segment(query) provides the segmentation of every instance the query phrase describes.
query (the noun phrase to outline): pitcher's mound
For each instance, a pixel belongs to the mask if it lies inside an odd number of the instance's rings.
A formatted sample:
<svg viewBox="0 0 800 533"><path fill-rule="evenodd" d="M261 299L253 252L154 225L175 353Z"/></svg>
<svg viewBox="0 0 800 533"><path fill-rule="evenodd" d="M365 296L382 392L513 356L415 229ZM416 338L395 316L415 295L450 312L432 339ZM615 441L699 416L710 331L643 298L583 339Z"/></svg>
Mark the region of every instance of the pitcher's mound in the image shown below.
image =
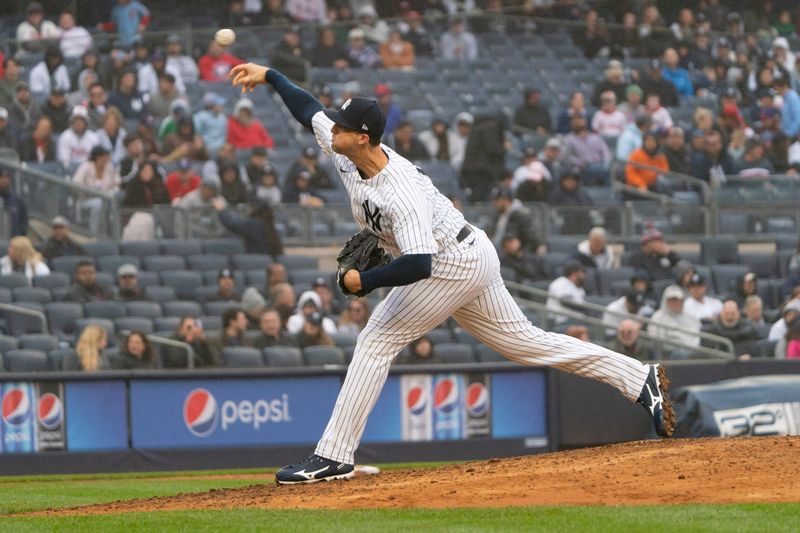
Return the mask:
<svg viewBox="0 0 800 533"><path fill-rule="evenodd" d="M214 509L235 507L338 509L369 508L437 508L539 505L612 505L702 503L800 502L800 436L716 439L685 439L635 442L549 454L464 463L435 468L383 472L378 475L358 475L352 480L289 486L275 486L271 472L262 478L267 483L240 488L90 506L65 511L72 514L86 514L185 509Z"/></svg>

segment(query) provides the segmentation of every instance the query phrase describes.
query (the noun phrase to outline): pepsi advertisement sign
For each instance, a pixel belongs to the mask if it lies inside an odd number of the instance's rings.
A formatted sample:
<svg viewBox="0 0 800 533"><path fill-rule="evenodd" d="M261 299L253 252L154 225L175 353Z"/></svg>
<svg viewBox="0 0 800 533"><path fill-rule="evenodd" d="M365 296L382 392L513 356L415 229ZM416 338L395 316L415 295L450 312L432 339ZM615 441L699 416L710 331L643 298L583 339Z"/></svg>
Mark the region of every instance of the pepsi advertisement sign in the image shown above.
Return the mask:
<svg viewBox="0 0 800 533"><path fill-rule="evenodd" d="M231 445L304 444L317 442L326 425L341 385L339 377L288 378L265 380L201 380L131 381L130 388L132 446L136 448L210 447Z"/></svg>
<svg viewBox="0 0 800 533"><path fill-rule="evenodd" d="M428 374L409 374L390 376L378 401L368 420L363 437L363 442L381 442L543 437L547 436L547 413L546 375L543 369L519 372Z"/></svg>

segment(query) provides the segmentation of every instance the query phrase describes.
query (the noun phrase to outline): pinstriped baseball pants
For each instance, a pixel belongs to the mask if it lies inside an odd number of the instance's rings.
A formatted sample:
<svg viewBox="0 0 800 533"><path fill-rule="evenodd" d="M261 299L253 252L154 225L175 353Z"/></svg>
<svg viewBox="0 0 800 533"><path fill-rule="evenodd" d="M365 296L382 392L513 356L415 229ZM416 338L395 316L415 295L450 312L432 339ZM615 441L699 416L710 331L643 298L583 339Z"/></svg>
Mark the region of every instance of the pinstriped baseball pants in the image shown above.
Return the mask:
<svg viewBox="0 0 800 533"><path fill-rule="evenodd" d="M483 232L477 229L461 243L456 243L435 256L431 278L406 286L394 288L376 308L367 325L359 336L354 354L330 420L316 449L316 455L354 465L354 454L363 433L368 417L382 390L392 361L404 346L428 332L451 316L473 336L511 360L522 364L553 367L611 385L633 402L638 398L649 371L648 365L603 347L561 334L547 332L532 325L508 292L500 275L499 261L493 245Z"/></svg>

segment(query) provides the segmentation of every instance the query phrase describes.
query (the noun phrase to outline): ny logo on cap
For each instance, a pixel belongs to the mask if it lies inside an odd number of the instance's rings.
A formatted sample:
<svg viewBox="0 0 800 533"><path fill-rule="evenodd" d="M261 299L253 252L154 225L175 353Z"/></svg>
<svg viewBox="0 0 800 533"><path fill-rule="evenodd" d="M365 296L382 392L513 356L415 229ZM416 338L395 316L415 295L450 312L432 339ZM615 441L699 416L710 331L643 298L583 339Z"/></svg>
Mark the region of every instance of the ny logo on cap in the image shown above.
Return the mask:
<svg viewBox="0 0 800 533"><path fill-rule="evenodd" d="M341 110L345 110L350 104L352 100L353 99L349 99L343 104L342 105Z"/></svg>
<svg viewBox="0 0 800 533"><path fill-rule="evenodd" d="M367 128L366 124L362 124L361 129L367 131L368 131L368 126Z"/></svg>

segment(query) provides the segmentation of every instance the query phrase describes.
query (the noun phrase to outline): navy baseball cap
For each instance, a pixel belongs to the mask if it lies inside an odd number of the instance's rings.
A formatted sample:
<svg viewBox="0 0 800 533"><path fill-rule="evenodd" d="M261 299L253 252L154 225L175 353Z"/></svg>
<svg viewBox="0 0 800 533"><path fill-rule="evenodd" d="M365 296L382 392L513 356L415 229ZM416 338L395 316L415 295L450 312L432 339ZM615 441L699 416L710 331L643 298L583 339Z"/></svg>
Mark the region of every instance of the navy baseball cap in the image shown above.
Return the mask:
<svg viewBox="0 0 800 533"><path fill-rule="evenodd" d="M325 115L338 125L347 129L364 133L372 138L379 139L382 137L385 127L386 117L376 101L367 98L359 97L355 97L346 101L338 111L328 109L324 110Z"/></svg>

